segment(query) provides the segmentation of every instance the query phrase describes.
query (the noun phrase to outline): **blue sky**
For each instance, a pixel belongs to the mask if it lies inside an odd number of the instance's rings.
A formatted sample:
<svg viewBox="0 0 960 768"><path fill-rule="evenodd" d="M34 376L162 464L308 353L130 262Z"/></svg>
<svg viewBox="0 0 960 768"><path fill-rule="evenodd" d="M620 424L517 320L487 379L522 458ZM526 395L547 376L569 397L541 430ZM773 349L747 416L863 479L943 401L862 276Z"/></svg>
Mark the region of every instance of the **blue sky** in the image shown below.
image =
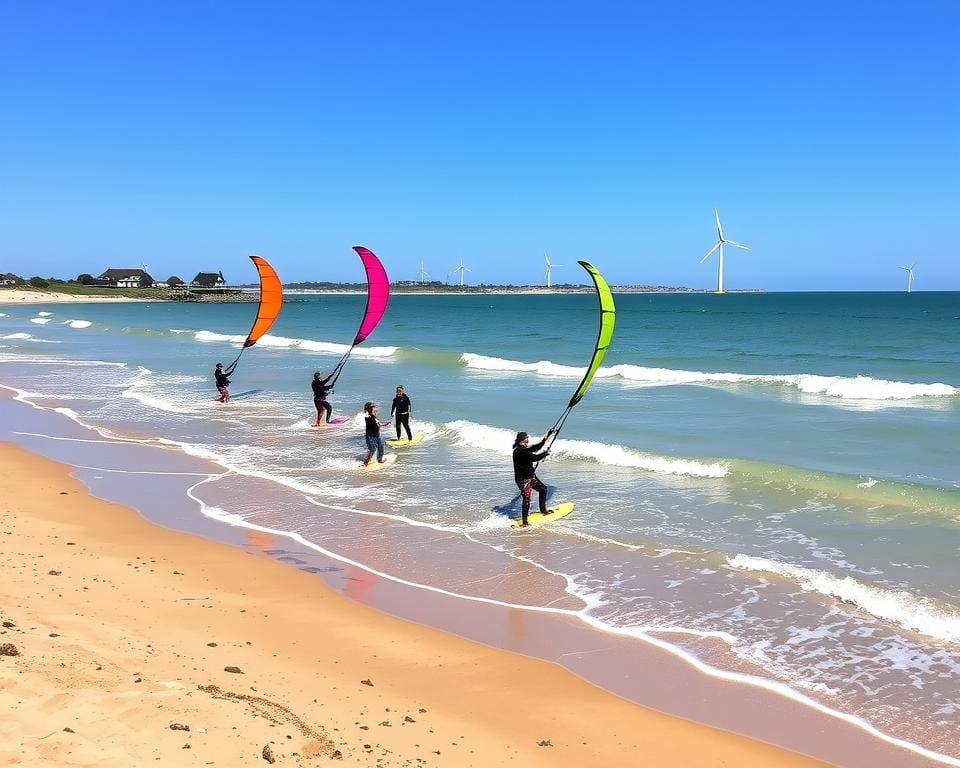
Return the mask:
<svg viewBox="0 0 960 768"><path fill-rule="evenodd" d="M790 290L901 289L900 264L917 262L915 289L960 290L957 232L960 213L960 57L956 44L960 5L953 3L688 3L671 8L622 3L437 4L0 2L0 271L65 276L146 262L156 277L222 268L229 280L253 280L246 254L260 251L287 280L360 280L362 268L349 246L363 243L381 255L393 279L413 279L422 258L433 277L443 279L461 257L472 267L471 282L533 282L543 280L543 251L563 266L553 278L583 280L576 259L592 260L612 282L712 287L716 265L698 261L714 243L713 207L719 207L727 236L753 247L727 256L726 286Z"/></svg>

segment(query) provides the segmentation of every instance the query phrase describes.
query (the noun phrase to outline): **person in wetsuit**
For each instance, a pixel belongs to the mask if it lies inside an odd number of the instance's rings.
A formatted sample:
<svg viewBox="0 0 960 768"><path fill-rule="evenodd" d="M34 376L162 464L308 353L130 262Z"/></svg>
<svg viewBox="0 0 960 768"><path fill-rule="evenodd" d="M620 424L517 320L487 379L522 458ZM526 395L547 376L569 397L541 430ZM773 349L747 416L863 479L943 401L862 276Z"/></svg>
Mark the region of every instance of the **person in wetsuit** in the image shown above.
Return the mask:
<svg viewBox="0 0 960 768"><path fill-rule="evenodd" d="M377 452L377 459L379 463L384 463L385 444L380 432L380 427L389 426L389 421L380 422L377 418L377 405L369 401L364 405L365 417L365 438L368 449L368 453L363 463L369 464L374 453Z"/></svg>
<svg viewBox="0 0 960 768"><path fill-rule="evenodd" d="M551 428L541 440L533 445L529 445L529 435L525 432L518 433L513 446L513 463L516 483L520 491L522 502L522 526L528 526L528 516L532 492L534 490L538 491L539 499L539 511L543 514L547 513L546 503L547 493L547 488L536 475L535 464L550 454L549 448L540 452L549 437L553 435L555 429Z"/></svg>
<svg viewBox="0 0 960 768"><path fill-rule="evenodd" d="M311 383L317 415L316 421L312 426L318 427L325 423L329 423L332 413L332 407L327 400L327 396L333 391L333 385L329 383L337 371L335 371L325 378L321 378L321 374L318 370L314 375L313 379Z"/></svg>
<svg viewBox="0 0 960 768"><path fill-rule="evenodd" d="M233 374L238 361L234 361L228 368L224 369L222 363L216 363L214 375L216 386L220 396L217 401L225 404L229 399L229 394L228 387L230 384L229 376Z"/></svg>
<svg viewBox="0 0 960 768"><path fill-rule="evenodd" d="M392 401L391 412L391 416L395 416L395 423L397 439L401 439L401 425L405 429L408 440L412 440L412 436L409 423L411 408L411 402L409 397L405 393L403 385L396 388L396 395Z"/></svg>

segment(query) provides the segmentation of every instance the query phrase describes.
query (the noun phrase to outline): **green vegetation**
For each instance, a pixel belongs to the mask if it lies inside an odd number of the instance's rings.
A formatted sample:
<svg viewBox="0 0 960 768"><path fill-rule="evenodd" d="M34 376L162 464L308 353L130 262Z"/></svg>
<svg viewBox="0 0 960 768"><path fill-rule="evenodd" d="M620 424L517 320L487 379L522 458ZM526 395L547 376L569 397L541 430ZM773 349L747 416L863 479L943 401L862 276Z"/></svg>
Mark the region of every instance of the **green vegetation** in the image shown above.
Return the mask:
<svg viewBox="0 0 960 768"><path fill-rule="evenodd" d="M157 289L114 288L110 287L85 285L75 281L64 281L53 278L48 279L35 276L26 281L13 286L0 286L0 290L19 291L35 291L39 290L67 294L112 297L124 297L146 299L168 299L172 297L170 290Z"/></svg>

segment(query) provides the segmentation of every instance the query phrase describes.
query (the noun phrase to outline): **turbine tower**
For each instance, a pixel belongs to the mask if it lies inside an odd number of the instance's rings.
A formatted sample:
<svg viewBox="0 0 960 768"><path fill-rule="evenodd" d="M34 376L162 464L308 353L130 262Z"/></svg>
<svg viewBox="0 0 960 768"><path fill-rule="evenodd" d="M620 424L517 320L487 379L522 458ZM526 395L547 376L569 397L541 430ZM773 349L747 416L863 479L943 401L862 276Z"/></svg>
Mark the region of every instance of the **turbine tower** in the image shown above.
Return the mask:
<svg viewBox="0 0 960 768"><path fill-rule="evenodd" d="M425 283L430 276L426 271L423 263L421 260L420 265L419 275L421 284Z"/></svg>
<svg viewBox="0 0 960 768"><path fill-rule="evenodd" d="M907 272L907 293L912 293L912 283L914 279L913 270L915 262L908 266L899 267Z"/></svg>
<svg viewBox="0 0 960 768"><path fill-rule="evenodd" d="M749 246L744 245L724 238L720 222L718 210L716 208L715 213L718 237L718 241L702 259L701 263L711 256L715 251L719 251L718 258L718 281L716 294L725 294L723 279L724 259L724 245L728 245L745 250L750 250Z"/></svg>
<svg viewBox="0 0 960 768"><path fill-rule="evenodd" d="M551 287L552 269L557 267L561 267L564 265L555 264L551 263L548 256L545 251L544 255L546 263L546 287L549 288Z"/></svg>
<svg viewBox="0 0 960 768"><path fill-rule="evenodd" d="M466 267L461 257L459 266L453 272L460 272L460 281L459 285L464 287L464 273L472 271L470 268Z"/></svg>

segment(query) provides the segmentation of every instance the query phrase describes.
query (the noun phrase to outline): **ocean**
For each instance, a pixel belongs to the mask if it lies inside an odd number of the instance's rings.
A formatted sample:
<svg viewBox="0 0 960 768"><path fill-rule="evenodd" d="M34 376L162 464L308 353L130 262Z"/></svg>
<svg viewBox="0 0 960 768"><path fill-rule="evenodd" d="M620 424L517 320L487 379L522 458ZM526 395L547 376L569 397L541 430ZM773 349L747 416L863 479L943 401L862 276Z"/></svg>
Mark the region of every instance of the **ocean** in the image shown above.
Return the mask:
<svg viewBox="0 0 960 768"><path fill-rule="evenodd" d="M793 694L919 750L960 761L960 299L958 293L617 294L617 328L604 365L539 471L554 501L572 500L575 513L549 526L517 532L508 525L519 509L509 458L517 430L541 436L563 411L593 350L599 311L592 295L395 295L380 326L353 354L332 395L334 414L352 417L346 428L313 429L312 374L329 372L355 333L366 299L350 295L290 296L272 333L244 353L233 380L229 405L214 402L213 366L235 358L256 311L253 304L134 303L0 307L0 381L22 399L123 439L157 444L220 464L224 471L190 487L201 513L226 525L293 533L317 547L397 580L459 596L562 613L601 633L657 638L706 671ZM363 472L362 404L374 400L386 419L395 386L403 384L413 403L412 426L426 437L378 472Z"/></svg>

